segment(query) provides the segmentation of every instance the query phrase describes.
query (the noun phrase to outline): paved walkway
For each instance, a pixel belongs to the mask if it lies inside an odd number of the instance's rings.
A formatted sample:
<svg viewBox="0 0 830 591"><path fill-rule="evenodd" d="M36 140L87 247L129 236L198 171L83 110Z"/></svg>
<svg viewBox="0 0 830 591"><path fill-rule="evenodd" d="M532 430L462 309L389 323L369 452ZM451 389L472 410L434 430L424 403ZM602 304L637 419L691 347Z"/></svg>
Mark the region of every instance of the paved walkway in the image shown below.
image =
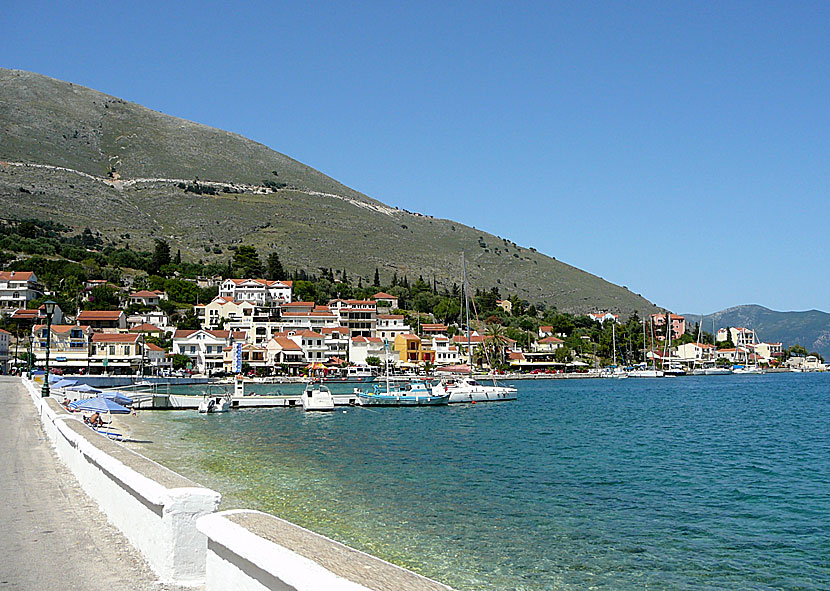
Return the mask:
<svg viewBox="0 0 830 591"><path fill-rule="evenodd" d="M161 585L142 557L115 527L110 525L95 503L82 490L73 476L59 461L43 432L30 397L17 378L0 377L0 591L14 590L155 591L184 589L178 586Z"/></svg>

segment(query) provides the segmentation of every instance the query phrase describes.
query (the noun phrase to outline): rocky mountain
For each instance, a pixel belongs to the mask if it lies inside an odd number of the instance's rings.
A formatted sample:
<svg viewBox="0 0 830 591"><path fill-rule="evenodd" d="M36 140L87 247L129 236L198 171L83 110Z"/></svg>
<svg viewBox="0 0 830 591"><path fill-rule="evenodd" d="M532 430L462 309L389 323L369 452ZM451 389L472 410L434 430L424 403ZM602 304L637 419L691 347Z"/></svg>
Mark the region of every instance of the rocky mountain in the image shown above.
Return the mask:
<svg viewBox="0 0 830 591"><path fill-rule="evenodd" d="M830 359L830 314L818 310L781 312L772 310L759 305L741 305L703 316L703 329L711 332L713 319L717 328L731 326L736 327L740 326L754 329L759 339L766 342L782 342L785 348L799 343L811 352L817 352ZM687 321L700 322L701 315L686 314Z"/></svg>
<svg viewBox="0 0 830 591"><path fill-rule="evenodd" d="M191 260L226 260L233 245L244 243L256 246L263 255L276 250L286 267L313 270L323 267L347 270L352 278L372 279L376 266L385 282L395 272L400 276L436 278L440 286L460 282L462 250L466 254L471 287L498 287L504 297L515 294L524 299L574 313L601 310L644 314L659 309L638 294L524 246L456 222L391 207L347 187L308 166L239 135L172 117L91 89L28 72L0 68L0 218L35 218L59 221L79 230L89 227L118 242L147 250L155 238L164 238Z"/></svg>

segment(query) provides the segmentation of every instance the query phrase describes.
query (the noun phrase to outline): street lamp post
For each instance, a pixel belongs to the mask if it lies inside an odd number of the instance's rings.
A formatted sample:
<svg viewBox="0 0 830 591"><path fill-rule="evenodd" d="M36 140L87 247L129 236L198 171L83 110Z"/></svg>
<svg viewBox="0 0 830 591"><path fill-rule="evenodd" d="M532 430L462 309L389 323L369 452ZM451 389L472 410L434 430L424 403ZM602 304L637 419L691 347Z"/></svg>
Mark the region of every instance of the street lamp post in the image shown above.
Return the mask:
<svg viewBox="0 0 830 591"><path fill-rule="evenodd" d="M49 382L49 364L51 340L51 324L56 304L54 301L49 300L44 303L47 321L47 334L45 360L45 375L41 393L42 397L50 397Z"/></svg>
<svg viewBox="0 0 830 591"><path fill-rule="evenodd" d="M33 361L33 347L34 337L30 332L29 337L28 362L28 378L31 382L32 377Z"/></svg>

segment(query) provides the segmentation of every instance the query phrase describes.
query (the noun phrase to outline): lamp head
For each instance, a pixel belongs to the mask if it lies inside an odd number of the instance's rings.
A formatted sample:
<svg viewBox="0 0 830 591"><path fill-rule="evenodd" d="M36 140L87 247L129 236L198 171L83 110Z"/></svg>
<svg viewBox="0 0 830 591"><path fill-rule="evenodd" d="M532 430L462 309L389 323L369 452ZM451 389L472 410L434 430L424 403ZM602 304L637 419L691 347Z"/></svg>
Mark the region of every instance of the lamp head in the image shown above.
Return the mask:
<svg viewBox="0 0 830 591"><path fill-rule="evenodd" d="M49 300L48 300L43 304L45 309L46 315L50 317L54 314L55 306L57 305L55 301Z"/></svg>

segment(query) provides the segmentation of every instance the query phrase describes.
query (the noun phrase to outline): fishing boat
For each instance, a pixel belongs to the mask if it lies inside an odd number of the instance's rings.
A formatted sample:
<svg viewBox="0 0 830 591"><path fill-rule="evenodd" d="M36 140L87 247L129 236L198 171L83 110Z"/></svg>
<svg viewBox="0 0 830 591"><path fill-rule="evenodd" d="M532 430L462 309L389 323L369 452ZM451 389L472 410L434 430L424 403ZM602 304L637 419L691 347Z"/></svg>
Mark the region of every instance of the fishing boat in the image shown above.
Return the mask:
<svg viewBox="0 0 830 591"><path fill-rule="evenodd" d="M359 404L369 406L432 406L449 404L450 394L435 394L425 382L416 381L382 390L378 383L372 390L361 390L357 387L354 392L358 398Z"/></svg>
<svg viewBox="0 0 830 591"><path fill-rule="evenodd" d="M302 406L305 411L333 411L335 406L332 394L328 387L317 382L314 382L307 385L301 397L301 402Z"/></svg>

